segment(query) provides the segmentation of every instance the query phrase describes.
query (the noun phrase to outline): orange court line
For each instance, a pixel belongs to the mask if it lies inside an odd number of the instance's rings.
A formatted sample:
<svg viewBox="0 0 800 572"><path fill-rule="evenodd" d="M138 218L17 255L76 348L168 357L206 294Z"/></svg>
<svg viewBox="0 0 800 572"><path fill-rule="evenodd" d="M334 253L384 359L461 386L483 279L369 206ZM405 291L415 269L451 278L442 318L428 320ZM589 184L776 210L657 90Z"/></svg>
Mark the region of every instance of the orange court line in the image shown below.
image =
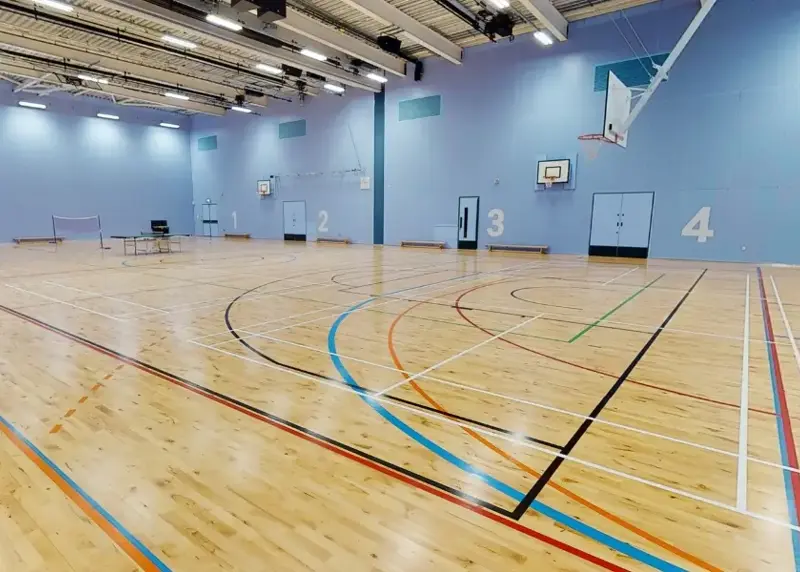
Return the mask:
<svg viewBox="0 0 800 572"><path fill-rule="evenodd" d="M723 570L714 566L687 552L639 528L633 524L613 514L555 482L551 481L547 484L569 498L592 510L598 514L666 550L710 572L723 572ZM470 428L461 426L463 431L499 455L527 473L538 479L542 474L520 461L504 450L498 447ZM426 302L418 302L397 315L390 326L388 334L388 350L395 365L406 379L410 378L406 371L395 350L393 338L395 327L404 316L413 309ZM417 384L415 380L410 380L408 384L432 406L442 412L447 413L446 409Z"/></svg>

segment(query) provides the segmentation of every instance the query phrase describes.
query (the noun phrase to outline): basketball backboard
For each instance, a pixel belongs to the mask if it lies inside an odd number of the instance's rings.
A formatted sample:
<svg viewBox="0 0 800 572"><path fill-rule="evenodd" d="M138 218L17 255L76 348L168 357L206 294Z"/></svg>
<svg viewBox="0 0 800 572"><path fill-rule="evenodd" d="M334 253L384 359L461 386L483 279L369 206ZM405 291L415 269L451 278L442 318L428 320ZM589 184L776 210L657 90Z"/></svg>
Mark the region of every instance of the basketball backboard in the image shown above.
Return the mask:
<svg viewBox="0 0 800 572"><path fill-rule="evenodd" d="M607 140L624 148L627 148L627 131L623 132L620 130L626 122L631 112L633 92L611 71L609 71L608 78L608 86L606 94L605 116L603 134Z"/></svg>

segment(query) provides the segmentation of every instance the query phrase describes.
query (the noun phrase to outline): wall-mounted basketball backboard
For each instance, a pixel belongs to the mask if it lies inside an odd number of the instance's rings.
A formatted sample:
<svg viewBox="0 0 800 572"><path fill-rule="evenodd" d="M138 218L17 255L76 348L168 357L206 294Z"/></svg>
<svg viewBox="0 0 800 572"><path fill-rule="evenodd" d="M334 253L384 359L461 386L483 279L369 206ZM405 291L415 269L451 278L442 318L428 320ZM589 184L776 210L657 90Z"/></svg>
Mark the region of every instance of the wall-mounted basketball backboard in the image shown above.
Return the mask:
<svg viewBox="0 0 800 572"><path fill-rule="evenodd" d="M612 71L609 71L608 78L608 86L606 94L605 116L603 134L608 141L615 143L620 146L626 149L628 141L627 139L628 133L622 130L631 112L633 93Z"/></svg>

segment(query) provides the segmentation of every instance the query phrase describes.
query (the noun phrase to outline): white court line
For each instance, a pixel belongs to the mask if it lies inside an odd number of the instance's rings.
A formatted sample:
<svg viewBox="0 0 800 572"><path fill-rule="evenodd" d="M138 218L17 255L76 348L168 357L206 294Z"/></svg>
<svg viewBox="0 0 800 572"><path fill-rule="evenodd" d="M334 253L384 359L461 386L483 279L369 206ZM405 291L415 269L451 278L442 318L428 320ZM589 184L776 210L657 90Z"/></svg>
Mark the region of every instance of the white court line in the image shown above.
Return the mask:
<svg viewBox="0 0 800 572"><path fill-rule="evenodd" d="M371 398L384 404L409 411L416 415L431 418L441 422L461 427L469 427L474 431L510 442L516 445L525 447L589 467L599 471L608 473L621 478L630 480L702 503L741 514L748 517L768 522L789 529L800 531L800 527L760 514L737 510L734 506L632 475L542 447L529 442L520 440L508 435L457 421L444 416L431 413L408 406L383 397L375 393ZM264 367L286 373L362 397L364 394L355 390L344 382L332 382L288 369L283 367L188 340L189 343Z"/></svg>
<svg viewBox="0 0 800 572"><path fill-rule="evenodd" d="M116 321L123 322L127 320L114 316L113 316L96 311L80 306L58 299L31 291L6 283L4 286L17 290L21 292L71 307Z"/></svg>
<svg viewBox="0 0 800 572"><path fill-rule="evenodd" d="M435 364L420 372L404 379L376 393L377 396L381 396L434 370L444 365L462 357L483 346L525 326L539 318L545 314L539 314L520 323L502 332L484 340L436 364Z"/></svg>
<svg viewBox="0 0 800 572"><path fill-rule="evenodd" d="M618 276L604 283L603 282L603 286L606 286L627 275L638 270L638 267L629 270Z"/></svg>
<svg viewBox="0 0 800 572"><path fill-rule="evenodd" d="M431 292L444 292L437 296L425 298L421 300L431 302L453 293L443 293L448 290L465 282L486 277L486 273L477 272L447 280L447 286L434 289ZM370 299L389 299L383 302L362 307L350 312L353 314L400 301L408 301L402 298L398 298L388 295L381 296L369 296L360 301L334 306L337 307L352 306ZM337 317L342 314L339 312L314 319L296 323L281 327L240 337L239 339L248 339L263 334L268 334ZM404 292L423 289L438 285L436 282L403 289L393 293ZM529 266L533 263L527 263L508 267L507 271L518 271L520 266ZM236 340L226 340L212 345L223 345ZM207 337L229 333L229 330L206 336ZM538 268L537 264L527 269ZM261 324L250 324L247 328ZM488 273L494 275L499 272ZM328 310L332 308L324 308Z"/></svg>
<svg viewBox="0 0 800 572"><path fill-rule="evenodd" d="M746 511L748 482L747 470L748 466L748 424L749 402L749 352L750 338L749 334L750 328L750 274L746 278L743 342L740 407L738 453L736 509L740 511Z"/></svg>
<svg viewBox="0 0 800 572"><path fill-rule="evenodd" d="M798 369L800 370L800 351L798 351L798 347L792 330L788 319L785 312L783 304L778 291L777 286L772 276L770 276L774 292L775 293L779 308L789 339L791 345Z"/></svg>
<svg viewBox="0 0 800 572"><path fill-rule="evenodd" d="M420 378L429 380L446 385L452 385L464 390L473 391L494 397L562 414L584 420L589 420L623 430L722 455L729 457L738 457L737 453L641 429L631 426L617 423L598 418L593 418L577 413L507 395L484 390L470 386L446 380L429 375L419 375ZM333 353L326 350L270 336L259 334L258 337L331 356L401 373L411 373L405 370L338 353ZM272 368L269 364L257 360L249 359L242 355L226 351L219 348L219 344L213 345L207 345L199 343L194 340L184 340L199 346L261 365L265 367ZM796 469L754 457L746 457L752 462L776 468L800 473L800 469Z"/></svg>
<svg viewBox="0 0 800 572"><path fill-rule="evenodd" d="M166 313L164 310L130 301L119 298L77 288L45 280L42 283L86 294L96 297L102 298L140 307L153 311ZM129 316L131 314L123 314L121 317Z"/></svg>

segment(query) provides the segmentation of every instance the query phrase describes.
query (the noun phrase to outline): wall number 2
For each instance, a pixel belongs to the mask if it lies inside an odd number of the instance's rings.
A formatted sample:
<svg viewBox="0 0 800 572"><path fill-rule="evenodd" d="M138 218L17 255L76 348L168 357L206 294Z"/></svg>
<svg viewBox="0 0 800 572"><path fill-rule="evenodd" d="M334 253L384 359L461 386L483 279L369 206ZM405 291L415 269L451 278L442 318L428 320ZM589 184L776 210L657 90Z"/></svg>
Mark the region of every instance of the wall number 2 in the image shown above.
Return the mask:
<svg viewBox="0 0 800 572"><path fill-rule="evenodd" d="M707 206L701 208L687 224L683 228L681 232L681 236L696 237L698 243L705 243L708 238L714 237L714 231L709 228L710 223L711 207Z"/></svg>
<svg viewBox="0 0 800 572"><path fill-rule="evenodd" d="M493 225L487 229L488 236L495 238L501 236L504 231L504 211L500 209L493 209L489 211L488 215Z"/></svg>
<svg viewBox="0 0 800 572"><path fill-rule="evenodd" d="M328 215L327 211L323 210L319 212L319 220L318 231L323 232L328 232L327 222L328 224Z"/></svg>

